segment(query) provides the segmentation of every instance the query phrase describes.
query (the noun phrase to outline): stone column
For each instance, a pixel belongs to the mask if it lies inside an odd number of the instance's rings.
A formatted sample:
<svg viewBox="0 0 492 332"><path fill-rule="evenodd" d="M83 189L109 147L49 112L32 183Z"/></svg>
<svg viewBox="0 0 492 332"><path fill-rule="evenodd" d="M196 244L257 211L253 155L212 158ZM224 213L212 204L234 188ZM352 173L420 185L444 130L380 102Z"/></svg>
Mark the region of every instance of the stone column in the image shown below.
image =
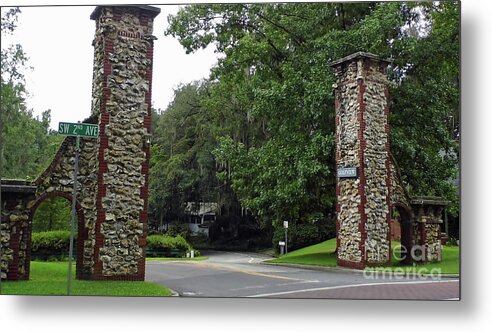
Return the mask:
<svg viewBox="0 0 492 332"><path fill-rule="evenodd" d="M390 169L389 151L388 96L386 70L389 62L369 53L358 52L330 64L334 69L337 81L335 86L336 130L336 154L337 176L336 192L337 198L337 264L342 266L361 269L369 265L380 265L389 262L391 257L390 236Z"/></svg>
<svg viewBox="0 0 492 332"><path fill-rule="evenodd" d="M35 199L35 194L36 187L30 185L27 181L17 180L2 180L2 202L0 220L0 233L1 249L0 262L0 278L10 280L29 280L31 225L31 221L29 207L30 203Z"/></svg>
<svg viewBox="0 0 492 332"><path fill-rule="evenodd" d="M441 225L443 224L442 213L448 203L439 197L430 197L423 196L419 197L412 197L411 204L415 218L414 229L414 241L412 251L415 252L413 259L416 262L424 262L441 261L442 257L441 230Z"/></svg>
<svg viewBox="0 0 492 332"><path fill-rule="evenodd" d="M93 279L118 280L145 280L145 255L148 212L148 181L150 142L151 97L153 48L153 20L161 10L155 7L134 5L136 6L98 6L90 17L97 22L94 43L94 61L92 115L98 117L99 129L97 160L97 182L95 208L96 218L95 222L93 255L94 259Z"/></svg>

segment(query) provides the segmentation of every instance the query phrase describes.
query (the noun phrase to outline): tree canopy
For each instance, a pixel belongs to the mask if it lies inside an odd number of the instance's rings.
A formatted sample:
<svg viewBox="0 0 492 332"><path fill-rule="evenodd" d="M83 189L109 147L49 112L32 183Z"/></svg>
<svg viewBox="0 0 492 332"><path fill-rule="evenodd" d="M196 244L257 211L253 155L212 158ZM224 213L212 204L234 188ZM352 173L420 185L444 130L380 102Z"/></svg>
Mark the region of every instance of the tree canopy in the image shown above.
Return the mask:
<svg viewBox="0 0 492 332"><path fill-rule="evenodd" d="M20 44L8 45L1 50L0 113L0 173L2 178L34 179L43 169L51 159L60 143L60 139L49 130L51 110L45 110L40 117L35 117L33 109L28 109L25 102L28 95L25 83L24 72L29 69L27 56L24 52ZM17 7L4 12L1 18L1 31L2 35L11 33L15 30L18 16L22 12Z"/></svg>
<svg viewBox="0 0 492 332"><path fill-rule="evenodd" d="M459 172L460 77L459 2L366 2L362 3L304 3L200 4L185 6L176 14L168 17L169 26L164 33L177 38L188 53L207 47L215 47L219 60L207 79L178 86L172 103L164 110L153 110L149 206L153 225L185 220L186 202L216 202L220 206L218 225L232 237L241 237L241 226L248 225L248 232L260 229L276 242L282 235L282 220L289 220L293 231L291 243L296 247L333 237L335 215L334 100L332 89L335 79L329 63L359 50L394 59L390 74L390 124L391 148L400 168L402 178L410 194L441 196L451 203L448 210L451 216L459 216L459 194L455 180ZM0 168L2 177L32 179L46 166L60 143L60 138L49 130L50 111L46 110L39 119L25 102L28 93L23 74L28 68L28 59L21 45L7 45L1 52ZM4 12L1 23L2 34L14 32L19 9ZM50 215L48 209L39 215Z"/></svg>
<svg viewBox="0 0 492 332"><path fill-rule="evenodd" d="M412 195L438 195L453 203L450 210L456 216L458 209L458 194L454 181L458 171L459 97L459 31L460 9L458 2L423 3L373 2L369 3L297 3L192 5L183 7L176 15L167 17L170 24L165 33L178 39L188 53L210 46L217 48L219 60L207 82L200 83L201 94L192 103L201 119L196 122L184 112L164 112L161 117L162 123L186 123L194 131L207 134L187 139L177 139L176 126L167 130L167 144L185 144L191 140L209 162L207 177L213 182L214 174L218 182L230 187L244 208L251 210L264 225L279 225L283 219L306 226L333 223L334 203L334 103L332 88L335 78L329 67L330 62L357 51L371 52L394 60L390 78L392 82L390 113L392 151L399 164L404 182ZM176 154L172 169L163 173L191 177L185 156ZM159 155L161 149L155 145L153 152ZM194 150L188 145L188 155ZM183 186L170 186L174 190Z"/></svg>
<svg viewBox="0 0 492 332"><path fill-rule="evenodd" d="M46 110L42 113L40 118L34 116L34 110L27 108L25 101L28 95L23 72L29 71L28 58L19 44L13 45L4 45L2 42L1 57L0 106L0 177L4 178L32 180L44 170L51 161L61 142L62 138L49 128L51 117L51 110ZM70 213L70 206L59 202L55 198L42 203L34 217L34 230L49 230L67 227ZM4 11L1 18L1 36L11 33L15 30L18 18L21 13L20 8L14 8Z"/></svg>

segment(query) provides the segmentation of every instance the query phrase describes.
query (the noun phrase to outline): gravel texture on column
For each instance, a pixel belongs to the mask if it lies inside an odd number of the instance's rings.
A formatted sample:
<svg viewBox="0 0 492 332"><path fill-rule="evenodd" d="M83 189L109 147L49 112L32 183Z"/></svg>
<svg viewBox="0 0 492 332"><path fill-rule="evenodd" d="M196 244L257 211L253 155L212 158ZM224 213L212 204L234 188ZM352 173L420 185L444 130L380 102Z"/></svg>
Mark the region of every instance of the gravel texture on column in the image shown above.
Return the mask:
<svg viewBox="0 0 492 332"><path fill-rule="evenodd" d="M411 202L415 221L413 229L413 244L418 250L418 254L414 261L421 262L442 261L442 256L441 235L443 222L442 213L448 203L439 197L424 197L412 197Z"/></svg>
<svg viewBox="0 0 492 332"><path fill-rule="evenodd" d="M26 181L20 180L2 180L2 198L0 232L1 251L0 260L0 276L2 280L24 280L29 279L30 255L30 206L35 198L35 187Z"/></svg>
<svg viewBox="0 0 492 332"><path fill-rule="evenodd" d="M91 116L83 122L99 125L99 135L98 139L81 138L77 200L78 235L77 240L77 279L117 280L145 280L145 256L148 215L148 180L150 144L152 67L153 53L153 20L161 10L151 6L130 5L126 6L97 6L91 15L96 24L94 42L94 59ZM36 180L38 200L34 204L33 211L45 198L57 196L71 200L73 180L75 137L67 137L63 142L54 159L45 172Z"/></svg>
<svg viewBox="0 0 492 332"><path fill-rule="evenodd" d="M339 60L332 64L337 80L335 85L336 105L336 161L337 169L346 168L357 168L357 177L337 178L337 261L339 265L355 268L363 268L367 265L380 265L388 262L390 258L390 184L389 138L386 67L390 63L372 54L359 52Z"/></svg>
<svg viewBox="0 0 492 332"><path fill-rule="evenodd" d="M121 279L144 280L145 272L145 256L147 219L149 145L147 141L150 137L152 60L153 52L153 20L160 10L150 6L98 6L91 16L96 22L96 32L93 45L95 50L94 62L93 115L97 115L99 119L100 133L98 155L98 181L96 199L96 219L94 252L95 260L94 272L97 279Z"/></svg>

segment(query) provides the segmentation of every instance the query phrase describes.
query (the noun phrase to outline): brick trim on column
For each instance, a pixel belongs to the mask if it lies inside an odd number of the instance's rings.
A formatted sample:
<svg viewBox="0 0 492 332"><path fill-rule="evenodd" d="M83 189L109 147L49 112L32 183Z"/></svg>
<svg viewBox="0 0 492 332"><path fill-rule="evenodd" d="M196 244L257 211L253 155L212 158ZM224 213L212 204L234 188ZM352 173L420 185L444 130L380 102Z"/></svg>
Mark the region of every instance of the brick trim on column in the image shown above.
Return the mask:
<svg viewBox="0 0 492 332"><path fill-rule="evenodd" d="M364 269L365 267L365 262L362 260L358 262L349 261L337 258L337 265L344 267L355 269Z"/></svg>
<svg viewBox="0 0 492 332"><path fill-rule="evenodd" d="M31 251L32 249L32 226L33 216L32 211L33 210L29 209L27 226L22 229L22 236L23 240L26 245L25 253L24 274L20 276L22 280L29 280L30 274ZM29 199L23 203L25 203L27 207L31 199Z"/></svg>
<svg viewBox="0 0 492 332"><path fill-rule="evenodd" d="M16 229L15 233L10 232L10 236L9 247L13 252L13 259L8 263L7 272L7 280L19 280L20 277L19 272L19 260L20 238L20 229Z"/></svg>
<svg viewBox="0 0 492 332"><path fill-rule="evenodd" d="M28 224L24 231L25 232L23 235L25 239L26 247L25 259L24 272L23 280L29 280L30 276L30 264L31 260L32 242L32 227L33 217L31 213L29 213L29 217Z"/></svg>

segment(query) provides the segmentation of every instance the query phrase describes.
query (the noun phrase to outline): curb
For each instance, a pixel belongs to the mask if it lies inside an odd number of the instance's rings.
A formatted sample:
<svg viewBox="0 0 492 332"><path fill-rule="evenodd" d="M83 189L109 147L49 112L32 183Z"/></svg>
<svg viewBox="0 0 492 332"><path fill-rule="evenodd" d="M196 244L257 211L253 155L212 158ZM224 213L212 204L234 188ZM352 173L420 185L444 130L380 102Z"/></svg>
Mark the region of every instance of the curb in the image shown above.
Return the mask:
<svg viewBox="0 0 492 332"><path fill-rule="evenodd" d="M172 289L168 289L170 290L172 295L169 297L180 297L180 294L176 291Z"/></svg>
<svg viewBox="0 0 492 332"><path fill-rule="evenodd" d="M333 267L319 266L298 264L282 263L271 263L263 261L259 263L265 265L270 265L287 267L291 267L309 270L319 271L323 271L341 273L366 274L376 275L381 274L389 276L402 277L433 277L429 274L415 273L410 273L406 272L402 273L396 273L393 271L369 271L359 270L341 267ZM438 278L460 278L460 274L440 274Z"/></svg>

